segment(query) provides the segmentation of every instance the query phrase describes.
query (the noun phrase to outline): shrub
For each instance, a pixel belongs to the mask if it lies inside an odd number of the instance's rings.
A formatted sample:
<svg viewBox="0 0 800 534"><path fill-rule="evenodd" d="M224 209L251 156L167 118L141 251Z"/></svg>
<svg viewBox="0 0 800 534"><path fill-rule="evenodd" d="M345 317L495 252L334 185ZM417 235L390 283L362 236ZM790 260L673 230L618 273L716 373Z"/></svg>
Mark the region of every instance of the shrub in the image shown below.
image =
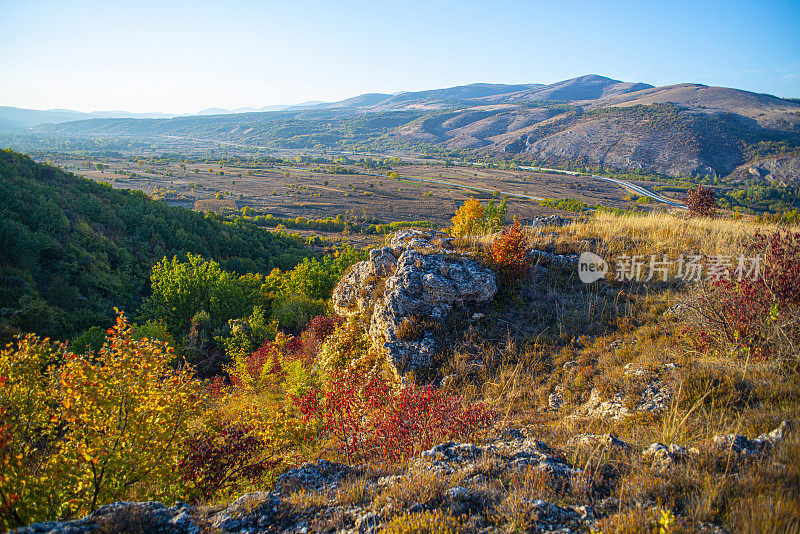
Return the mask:
<svg viewBox="0 0 800 534"><path fill-rule="evenodd" d="M268 338L276 336L277 324L267 322L264 310L261 306L255 306L252 313L249 317L227 321L230 332L228 336L220 336L214 339L223 345L227 356L230 361L245 357L251 353Z"/></svg>
<svg viewBox="0 0 800 534"><path fill-rule="evenodd" d="M292 338L284 333L278 333L273 341L267 341L260 347L249 355L237 354L225 370L230 377L233 386L251 392L257 392L264 391L277 385L282 377L282 368L280 362L281 351Z"/></svg>
<svg viewBox="0 0 800 534"><path fill-rule="evenodd" d="M122 499L138 491L150 498L176 498L180 487L180 478L176 472L182 442L188 435L189 422L203 411L202 384L194 380L190 368L174 365L175 357L170 347L160 342L133 339L133 330L121 313L114 327L108 330L106 344L92 356L69 353L63 346L32 335L19 339L16 347L10 346L0 354L0 405L4 408L0 425L4 429L0 479L0 507L7 508L2 520L6 526L87 513L106 503Z"/></svg>
<svg viewBox="0 0 800 534"><path fill-rule="evenodd" d="M479 201L471 197L457 210L454 216L451 220L453 224L453 235L458 236L471 235L479 233L483 226L484 208Z"/></svg>
<svg viewBox="0 0 800 534"><path fill-rule="evenodd" d="M291 293L282 296L275 300L273 304L272 316L280 328L296 333L302 330L305 326L312 318L326 312L326 303L322 300L316 300L302 294Z"/></svg>
<svg viewBox="0 0 800 534"><path fill-rule="evenodd" d="M365 377L357 373L346 373L329 381L324 390L311 389L305 397L297 399L297 405L306 419L315 419L321 424L325 433L332 437L339 450L350 464L357 459L379 458L386 461L394 461L417 454L443 440L469 437L486 428L494 421L494 412L482 403L464 407L461 398L431 386L420 387L410 386L393 389L388 381L376 375Z"/></svg>
<svg viewBox="0 0 800 534"><path fill-rule="evenodd" d="M709 291L700 296L699 303L695 308L702 321L697 325L702 329L699 341L719 342L734 348L739 355L757 358L778 358L797 366L800 341L800 327L797 318L800 313L800 293L797 289L800 285L800 233L779 230L769 235L758 232L747 247L751 257L760 256L759 270L757 279L733 268L718 280L712 283Z"/></svg>
<svg viewBox="0 0 800 534"><path fill-rule="evenodd" d="M385 534L456 534L463 531L463 527L461 521L446 513L439 510L427 511L411 513L405 513L397 516L386 524L381 532Z"/></svg>
<svg viewBox="0 0 800 534"><path fill-rule="evenodd" d="M715 197L713 189L699 185L697 189L687 191L687 193L682 199L690 211L691 215L713 218L717 216L717 210L718 206Z"/></svg>
<svg viewBox="0 0 800 534"><path fill-rule="evenodd" d="M514 281L519 280L526 276L530 268L531 263L528 254L527 240L519 224L519 220L515 218L514 224L510 227L504 228L502 234L497 236L487 252L487 258L490 263L506 281Z"/></svg>
<svg viewBox="0 0 800 534"><path fill-rule="evenodd" d="M73 340L70 346L70 350L74 353L83 354L90 352L96 352L101 348L105 341L105 334L104 330L97 326L94 326L84 332Z"/></svg>
<svg viewBox="0 0 800 534"><path fill-rule="evenodd" d="M311 320L305 331L298 338L281 332L276 335L274 340L265 342L256 350L249 354L235 353L232 364L225 369L235 387L251 392L262 392L275 387L284 379L284 390L291 395L300 396L311 386L312 378L311 368L315 361L324 341L331 335L337 323L334 319L323 316L317 316Z"/></svg>
<svg viewBox="0 0 800 534"><path fill-rule="evenodd" d="M253 433L252 429L241 425L224 424L220 430L202 432L186 440L184 446L187 452L178 465L183 480L202 498L207 500L223 491L236 488L241 481L257 482L270 470L276 466L278 462L272 458L271 450L263 439Z"/></svg>

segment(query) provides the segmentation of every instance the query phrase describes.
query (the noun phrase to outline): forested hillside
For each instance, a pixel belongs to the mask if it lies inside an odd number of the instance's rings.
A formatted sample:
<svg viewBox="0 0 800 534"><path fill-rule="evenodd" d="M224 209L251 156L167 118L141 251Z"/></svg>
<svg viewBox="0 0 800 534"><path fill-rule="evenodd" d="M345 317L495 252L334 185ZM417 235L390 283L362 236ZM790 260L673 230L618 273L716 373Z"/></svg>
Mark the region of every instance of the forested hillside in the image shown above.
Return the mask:
<svg viewBox="0 0 800 534"><path fill-rule="evenodd" d="M193 253L218 262L223 269L239 273L258 272L267 273L275 267L289 269L309 253L292 238L271 233L248 223L230 223L213 216L173 207L152 200L140 191L121 191L37 162L7 149L0 153L0 318L0 340L7 341L16 331L33 332L64 339L94 325L109 324L114 314L113 307L136 310L142 297L149 292L149 278L152 266L163 258Z"/></svg>

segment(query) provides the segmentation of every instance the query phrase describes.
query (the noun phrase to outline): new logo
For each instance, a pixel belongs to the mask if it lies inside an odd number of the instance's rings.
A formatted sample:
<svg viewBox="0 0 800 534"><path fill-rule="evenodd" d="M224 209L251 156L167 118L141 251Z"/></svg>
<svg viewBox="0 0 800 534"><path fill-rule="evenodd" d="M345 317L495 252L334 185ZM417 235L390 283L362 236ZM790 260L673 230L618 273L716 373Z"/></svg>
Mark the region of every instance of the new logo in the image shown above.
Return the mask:
<svg viewBox="0 0 800 534"><path fill-rule="evenodd" d="M588 284L604 278L608 270L608 264L602 257L590 252L584 252L579 256L578 271L579 277L582 282Z"/></svg>

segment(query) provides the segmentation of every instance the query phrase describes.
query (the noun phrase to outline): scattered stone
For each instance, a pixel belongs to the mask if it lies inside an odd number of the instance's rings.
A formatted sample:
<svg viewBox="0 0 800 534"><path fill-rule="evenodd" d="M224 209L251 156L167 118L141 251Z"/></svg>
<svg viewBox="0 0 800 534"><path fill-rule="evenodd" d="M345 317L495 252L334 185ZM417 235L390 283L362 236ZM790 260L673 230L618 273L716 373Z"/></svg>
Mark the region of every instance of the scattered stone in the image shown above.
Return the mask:
<svg viewBox="0 0 800 534"><path fill-rule="evenodd" d="M352 469L344 465L320 459L316 464L308 463L298 468L291 469L279 477L275 487L276 491L284 494L288 494L299 489L314 491L327 491L336 488L342 480L351 473Z"/></svg>
<svg viewBox="0 0 800 534"><path fill-rule="evenodd" d="M667 385L660 381L654 381L647 385L641 396L640 401L637 406L637 410L650 412L655 414L664 412L668 407L671 397L671 390Z"/></svg>
<svg viewBox="0 0 800 534"><path fill-rule="evenodd" d="M548 405L551 409L556 410L560 408L563 404L563 398L562 394L558 391L551 393L548 397Z"/></svg>
<svg viewBox="0 0 800 534"><path fill-rule="evenodd" d="M783 420L780 425L770 432L762 435L754 439L750 439L743 435L733 434L713 436L712 445L721 452L735 454L739 456L745 456L754 457L769 453L777 444L784 440L788 431L792 429L793 423L788 420Z"/></svg>
<svg viewBox="0 0 800 534"><path fill-rule="evenodd" d="M614 393L610 398L604 399L596 388L592 389L589 400L578 408L575 412L567 417L571 419L589 419L620 420L630 416L637 412L649 412L655 414L661 413L667 409L672 396L672 390L667 384L657 379L647 385L641 395L634 409L630 409L626 404L622 395Z"/></svg>
<svg viewBox="0 0 800 534"><path fill-rule="evenodd" d="M612 434L580 434L570 439L568 443L579 448L590 447L594 448L601 447L606 447L612 450L623 451L629 451L633 449L632 445L618 438Z"/></svg>
<svg viewBox="0 0 800 534"><path fill-rule="evenodd" d="M471 443L459 443L451 442L442 444L422 453L414 462L415 467L447 475L451 475L457 472L469 472L475 469L476 461L483 459L497 459L505 471L512 471L527 468L541 469L557 477L570 477L581 472L571 466L551 448L537 439L514 439L478 446Z"/></svg>
<svg viewBox="0 0 800 534"><path fill-rule="evenodd" d="M623 366L623 374L625 375L640 376L644 376L648 372L639 365L635 363L631 362Z"/></svg>
<svg viewBox="0 0 800 534"><path fill-rule="evenodd" d="M621 395L615 394L611 399L603 399L599 391L596 388L591 391L589 400L568 417L574 419L593 419L616 420L622 419L632 414L623 401Z"/></svg>
<svg viewBox="0 0 800 534"><path fill-rule="evenodd" d="M563 226L572 223L572 220L563 218L557 215L549 215L551 216L537 217L533 218L526 224L526 228L537 228L549 226Z"/></svg>
<svg viewBox="0 0 800 534"><path fill-rule="evenodd" d="M653 443L644 450L642 454L643 458L651 458L653 469L665 470L670 468L677 463L683 461L688 455L686 448L680 445L670 444L668 447L661 443Z"/></svg>

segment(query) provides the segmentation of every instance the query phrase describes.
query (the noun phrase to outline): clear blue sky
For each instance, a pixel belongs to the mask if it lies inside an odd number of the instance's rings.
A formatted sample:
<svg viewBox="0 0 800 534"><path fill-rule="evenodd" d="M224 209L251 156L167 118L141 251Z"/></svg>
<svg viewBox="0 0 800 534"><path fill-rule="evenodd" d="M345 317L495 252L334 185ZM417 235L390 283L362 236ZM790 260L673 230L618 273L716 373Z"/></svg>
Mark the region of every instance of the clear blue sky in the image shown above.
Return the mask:
<svg viewBox="0 0 800 534"><path fill-rule="evenodd" d="M35 108L69 108L84 111L118 109L134 111L193 112L210 107L230 108L341 99L362 93L428 89L477 82L515 83L556 81L590 73L660 85L689 82L728 86L789 97L800 97L800 0L643 2L639 1L453 1L268 1L220 0L216 1L0 0L0 105Z"/></svg>

